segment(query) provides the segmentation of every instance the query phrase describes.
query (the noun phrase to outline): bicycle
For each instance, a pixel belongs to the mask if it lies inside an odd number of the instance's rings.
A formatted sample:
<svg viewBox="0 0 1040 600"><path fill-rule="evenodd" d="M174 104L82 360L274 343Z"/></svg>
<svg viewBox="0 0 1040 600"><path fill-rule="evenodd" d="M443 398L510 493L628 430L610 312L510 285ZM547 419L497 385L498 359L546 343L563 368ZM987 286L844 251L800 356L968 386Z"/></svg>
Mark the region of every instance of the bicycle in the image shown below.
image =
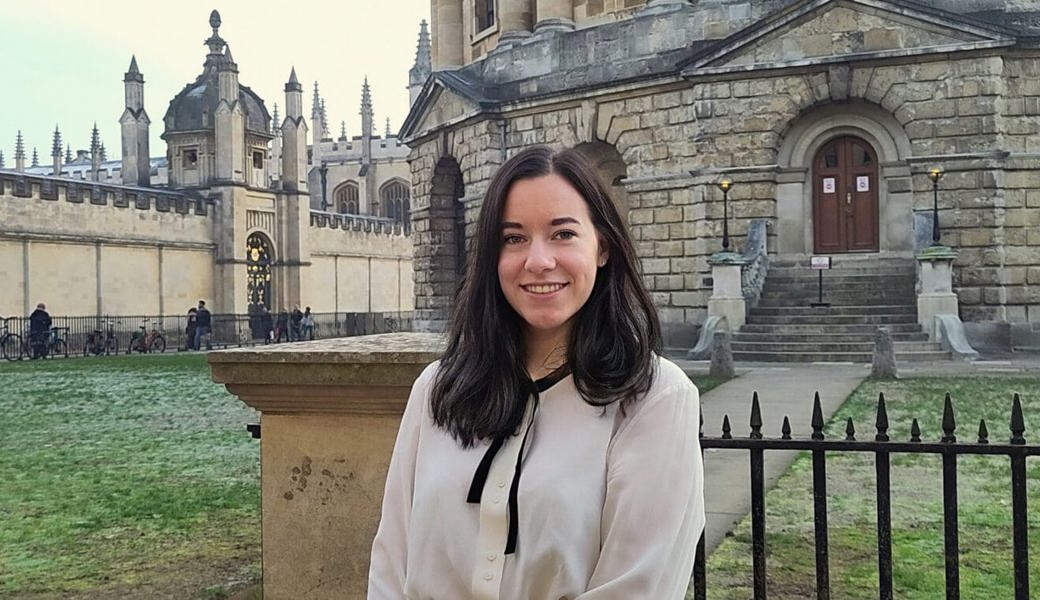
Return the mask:
<svg viewBox="0 0 1040 600"><path fill-rule="evenodd" d="M0 351L5 359L10 361L21 360L24 350L24 346L22 338L19 334L11 332L8 322L16 317L10 317L2 319L2 333L0 336Z"/></svg>
<svg viewBox="0 0 1040 600"><path fill-rule="evenodd" d="M153 327L149 330L147 326L149 319L144 319L138 331L133 334L127 350L127 354L137 351L141 353L155 352L162 353L166 350L166 341L164 333Z"/></svg>
<svg viewBox="0 0 1040 600"><path fill-rule="evenodd" d="M54 356L61 355L65 358L68 358L68 347L66 339L68 337L69 327L51 327L51 335L47 347L49 355ZM63 330L65 335L62 335Z"/></svg>
<svg viewBox="0 0 1040 600"><path fill-rule="evenodd" d="M114 326L115 322L111 320L104 320L99 323L99 328L94 329L92 333L88 334L84 346L83 352L84 356L91 354L97 356L103 354L107 355L118 353L118 342L114 330Z"/></svg>

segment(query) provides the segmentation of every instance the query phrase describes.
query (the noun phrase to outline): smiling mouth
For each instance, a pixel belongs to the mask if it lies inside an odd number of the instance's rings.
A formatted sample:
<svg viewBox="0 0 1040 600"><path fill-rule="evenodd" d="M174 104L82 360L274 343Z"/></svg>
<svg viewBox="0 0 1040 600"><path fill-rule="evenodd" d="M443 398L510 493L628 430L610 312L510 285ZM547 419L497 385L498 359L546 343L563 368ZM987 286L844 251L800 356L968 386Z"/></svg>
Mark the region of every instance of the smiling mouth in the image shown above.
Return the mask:
<svg viewBox="0 0 1040 600"><path fill-rule="evenodd" d="M520 286L526 291L536 294L549 294L563 289L568 284L562 283L547 283L545 284L529 284Z"/></svg>

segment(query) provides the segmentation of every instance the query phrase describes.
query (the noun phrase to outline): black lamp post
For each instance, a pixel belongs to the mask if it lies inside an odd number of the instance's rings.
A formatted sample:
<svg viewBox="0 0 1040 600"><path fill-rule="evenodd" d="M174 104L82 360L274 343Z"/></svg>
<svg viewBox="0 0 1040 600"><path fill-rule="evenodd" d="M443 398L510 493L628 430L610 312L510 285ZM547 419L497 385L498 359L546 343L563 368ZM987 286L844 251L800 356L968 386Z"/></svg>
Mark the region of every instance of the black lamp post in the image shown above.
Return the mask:
<svg viewBox="0 0 1040 600"><path fill-rule="evenodd" d="M321 202L321 211L327 211L330 205L327 201L327 176L328 168L325 162L323 161L320 166L319 171L321 182L322 193Z"/></svg>
<svg viewBox="0 0 1040 600"><path fill-rule="evenodd" d="M943 176L943 172L940 167L936 166L930 169L928 176L932 182L933 192L933 219L932 246L940 246L940 227L939 222L937 200L938 182Z"/></svg>
<svg viewBox="0 0 1040 600"><path fill-rule="evenodd" d="M716 184L723 194L724 215L723 230L722 249L725 253L729 251L728 211L728 192L733 184L732 180L727 177L723 177Z"/></svg>

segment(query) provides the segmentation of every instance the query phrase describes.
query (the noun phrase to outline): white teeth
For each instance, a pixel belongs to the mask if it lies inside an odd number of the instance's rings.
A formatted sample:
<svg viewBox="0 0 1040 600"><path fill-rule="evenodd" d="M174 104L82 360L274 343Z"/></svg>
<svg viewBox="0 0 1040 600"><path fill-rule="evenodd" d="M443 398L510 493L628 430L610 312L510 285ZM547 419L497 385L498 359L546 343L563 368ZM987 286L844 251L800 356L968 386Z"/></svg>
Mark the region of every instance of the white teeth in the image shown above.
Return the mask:
<svg viewBox="0 0 1040 600"><path fill-rule="evenodd" d="M541 294L551 293L563 288L565 284L557 283L551 284L534 284L523 286L527 291L534 293Z"/></svg>

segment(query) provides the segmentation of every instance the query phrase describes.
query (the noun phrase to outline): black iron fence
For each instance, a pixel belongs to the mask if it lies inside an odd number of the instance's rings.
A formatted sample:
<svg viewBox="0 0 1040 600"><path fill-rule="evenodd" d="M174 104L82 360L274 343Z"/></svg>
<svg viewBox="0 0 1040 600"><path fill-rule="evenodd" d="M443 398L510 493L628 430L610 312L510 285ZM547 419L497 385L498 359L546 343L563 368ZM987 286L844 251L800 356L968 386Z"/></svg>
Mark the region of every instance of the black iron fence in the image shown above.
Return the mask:
<svg viewBox="0 0 1040 600"><path fill-rule="evenodd" d="M163 345L153 344L154 348L165 347L165 351L186 350L189 345L186 334L187 314L177 315L156 315L52 316L52 339L62 339L65 347L69 356L104 354L123 354L148 347L137 343L131 349L131 341L154 330L163 340ZM342 337L412 330L412 316L410 312L345 313L312 313L314 323L313 330L300 330L301 340ZM298 336L287 329L282 336L276 314L269 321L258 315L236 314L213 314L209 344L217 348L295 341ZM21 358L28 358L30 354L29 318L24 317L11 317L4 320L10 333L22 339Z"/></svg>
<svg viewBox="0 0 1040 600"><path fill-rule="evenodd" d="M826 439L819 395L815 398L810 439L792 439L789 419L785 416L780 438L763 438L761 412L756 392L752 400L749 438L732 438L728 416L724 418L721 437L700 436L702 449L739 449L748 451L750 460L753 599L767 600L764 452L768 450L798 450L811 452L812 460L816 585L816 600L830 600L826 472L827 453L836 452L866 452L875 454L877 510L877 553L880 600L893 600L891 513L891 479L890 458L892 454L937 454L942 460L946 600L960 599L957 476L958 456L963 455L1005 455L1010 460L1013 546L1014 600L1030 600L1029 580L1026 458L1040 455L1040 445L1026 443L1024 419L1019 395L1014 394L1010 420L1010 439L1006 442L990 441L985 421L980 421L975 441L958 441L951 395L946 394L942 424L943 434L939 442L923 441L917 418L912 421L910 441L892 441L888 434L888 420L883 393L879 397L873 440L857 440L852 419L847 420L845 439ZM695 600L705 600L707 591L705 541L702 535L693 574Z"/></svg>

